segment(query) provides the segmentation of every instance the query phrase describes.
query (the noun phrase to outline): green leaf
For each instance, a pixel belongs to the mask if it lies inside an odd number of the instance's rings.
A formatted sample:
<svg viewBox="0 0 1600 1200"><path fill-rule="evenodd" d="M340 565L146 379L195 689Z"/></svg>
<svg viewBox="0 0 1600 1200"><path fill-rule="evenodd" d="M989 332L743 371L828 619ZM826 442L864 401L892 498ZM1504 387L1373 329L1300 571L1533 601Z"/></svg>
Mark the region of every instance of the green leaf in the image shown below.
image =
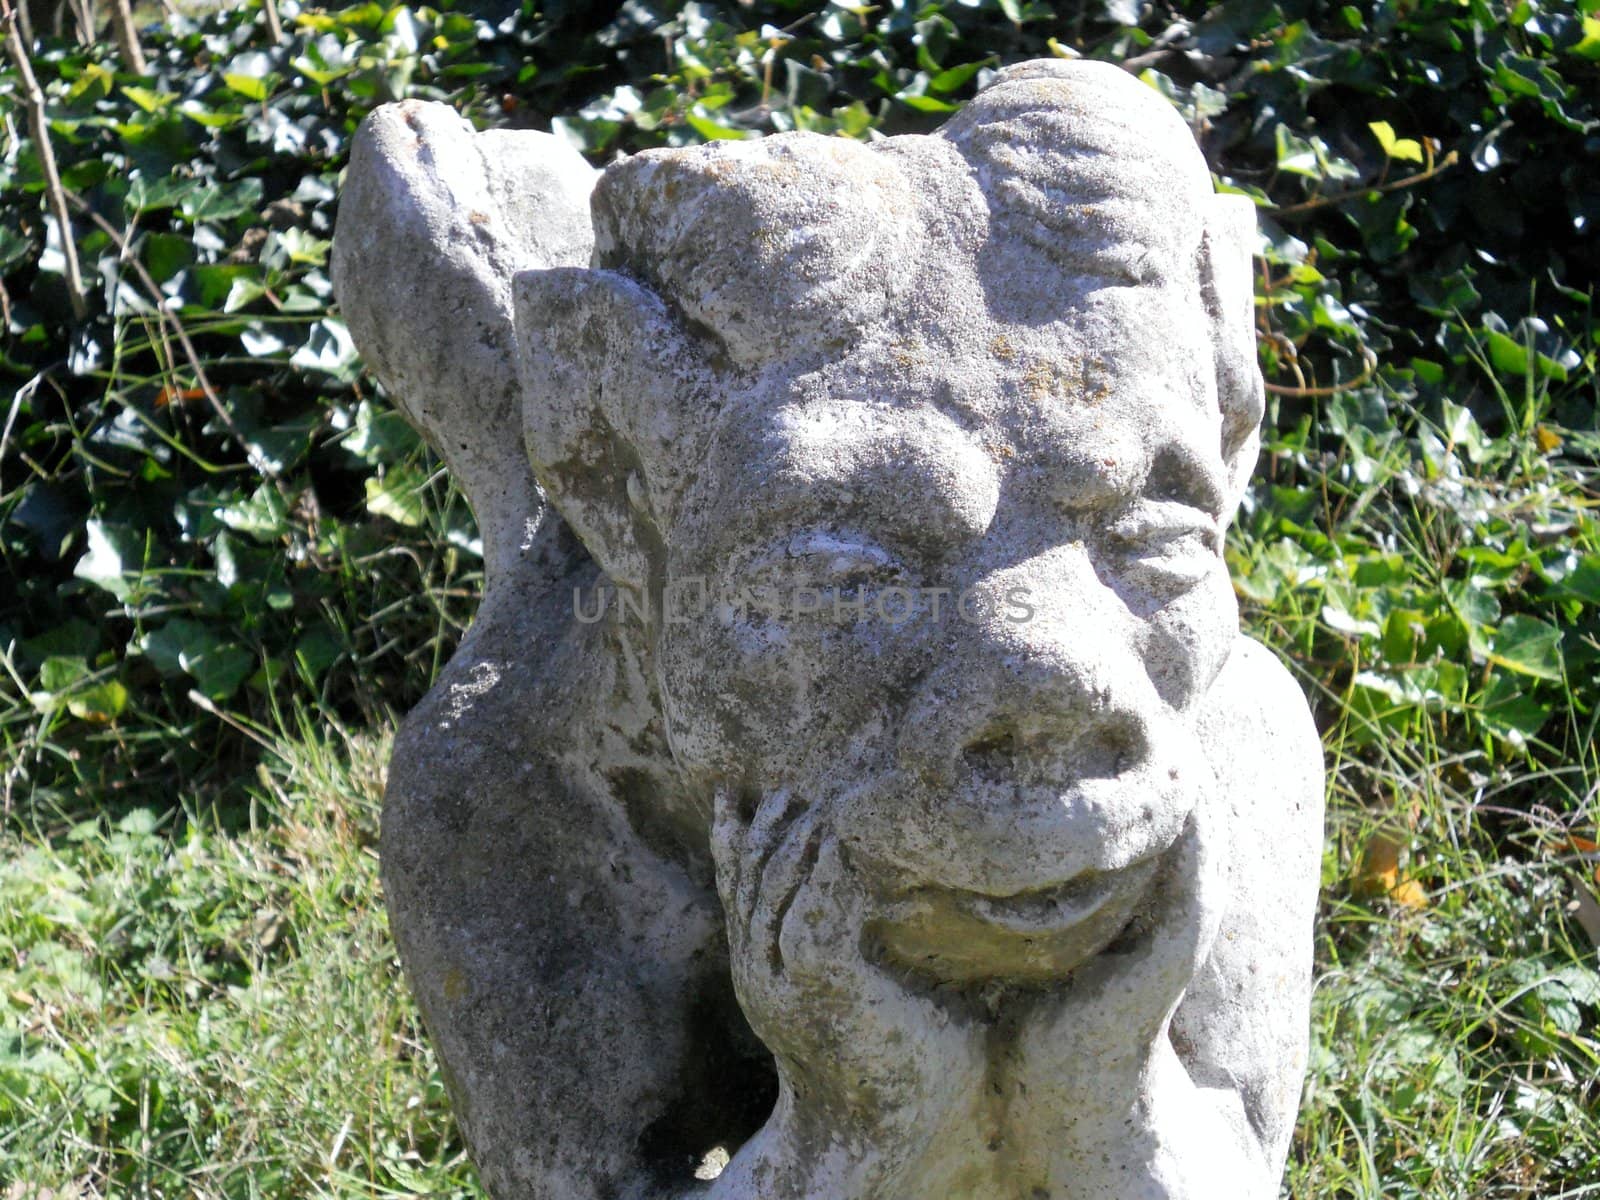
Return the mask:
<svg viewBox="0 0 1600 1200"><path fill-rule="evenodd" d="M133 210L140 213L176 206L205 185L198 181L169 175L151 178L141 174L135 176L129 181L126 203Z"/></svg>
<svg viewBox="0 0 1600 1200"><path fill-rule="evenodd" d="M1276 127L1277 166L1279 170L1318 180L1351 181L1359 178L1359 171L1347 160L1333 153L1319 136L1304 138L1291 131L1287 125L1280 122Z"/></svg>
<svg viewBox="0 0 1600 1200"><path fill-rule="evenodd" d="M755 131L721 123L711 117L703 105L696 105L685 114L685 118L692 128L707 140L733 140L746 139L758 136Z"/></svg>
<svg viewBox="0 0 1600 1200"><path fill-rule="evenodd" d="M30 256L34 250L34 244L30 239L6 226L0 225L0 274L6 273L14 266Z"/></svg>
<svg viewBox="0 0 1600 1200"><path fill-rule="evenodd" d="M1530 349L1504 333L1493 329L1486 329L1484 333L1488 356L1495 371L1517 376L1526 376L1529 371Z"/></svg>
<svg viewBox="0 0 1600 1200"><path fill-rule="evenodd" d="M182 199L180 210L185 218L195 224L227 220L244 214L257 212L262 204L263 186L261 179L250 177L233 184L211 185L194 189Z"/></svg>
<svg viewBox="0 0 1600 1200"><path fill-rule="evenodd" d="M1563 678L1561 649L1562 631L1536 618L1518 614L1506 619L1496 631L1488 657L1490 662L1522 674L1542 679L1559 681Z"/></svg>
<svg viewBox="0 0 1600 1200"><path fill-rule="evenodd" d="M228 291L222 306L223 313L232 313L244 308L265 294L267 290L264 284L257 279L246 276L237 276L230 281Z"/></svg>
<svg viewBox="0 0 1600 1200"><path fill-rule="evenodd" d="M213 628L186 618L174 618L158 629L146 633L140 643L142 652L166 675L185 673L194 679L199 690L211 700L220 701L229 698L257 667L254 655L223 637Z"/></svg>
<svg viewBox="0 0 1600 1200"><path fill-rule="evenodd" d="M1500 618L1500 605L1493 595L1468 582L1457 580L1445 580L1444 591L1446 599L1466 627L1469 645L1475 654L1486 656L1489 649L1489 628Z"/></svg>
<svg viewBox="0 0 1600 1200"><path fill-rule="evenodd" d="M1418 661L1420 648L1426 643L1427 637L1426 619L1421 612L1413 609L1397 608L1389 612L1383 624L1381 645L1384 661L1397 666L1410 664Z"/></svg>
<svg viewBox="0 0 1600 1200"><path fill-rule="evenodd" d="M166 233L151 233L144 238L142 248L144 260L157 283L164 283L194 263L195 257L193 242L188 238Z"/></svg>
<svg viewBox="0 0 1600 1200"><path fill-rule="evenodd" d="M343 381L352 381L359 372L359 360L353 343L343 322L330 317L314 323L309 329L306 342L291 356L290 363L303 370L321 372Z"/></svg>
<svg viewBox="0 0 1600 1200"><path fill-rule="evenodd" d="M385 517L405 526L417 526L422 524L426 512L420 491L426 481L419 472L411 468L402 466L391 469L380 478L370 477L365 481L366 508L375 515Z"/></svg>
<svg viewBox="0 0 1600 1200"><path fill-rule="evenodd" d="M916 111L927 113L947 113L957 111L960 106L956 104L925 95L921 95L904 92L900 92L894 97L902 103Z"/></svg>
<svg viewBox="0 0 1600 1200"><path fill-rule="evenodd" d="M272 73L258 76L241 73L225 73L222 80L228 88L247 99L256 102L264 102L269 98L277 81L277 76Z"/></svg>
<svg viewBox="0 0 1600 1200"><path fill-rule="evenodd" d="M1537 98L1557 105L1566 98L1566 89L1557 73L1537 59L1509 52L1496 63L1494 80L1512 94Z"/></svg>
<svg viewBox="0 0 1600 1200"><path fill-rule="evenodd" d="M927 86L930 91L946 94L958 90L968 82L985 66L991 63L993 59L985 59L974 62L955 66L936 73L929 78Z"/></svg>
<svg viewBox="0 0 1600 1200"><path fill-rule="evenodd" d="M311 266L321 266L325 264L331 244L331 240L318 238L303 229L291 228L274 235L275 247L282 251L288 263Z"/></svg>
<svg viewBox="0 0 1600 1200"><path fill-rule="evenodd" d="M110 679L81 690L67 700L68 711L78 718L98 722L107 722L117 719L126 709L129 698L127 688L119 681Z"/></svg>
<svg viewBox="0 0 1600 1200"><path fill-rule="evenodd" d="M217 642L208 646L187 647L180 652L179 660L182 667L195 681L199 690L211 700L220 702L228 699L256 668L255 656L237 645Z"/></svg>
<svg viewBox="0 0 1600 1200"><path fill-rule="evenodd" d="M411 454L418 447L420 439L414 430L397 411L363 400L358 406L353 427L342 441L345 450L372 466L396 464Z"/></svg>
<svg viewBox="0 0 1600 1200"><path fill-rule="evenodd" d="M295 662L303 678L314 686L318 684L326 672L340 657L344 651L342 643L326 625L319 625L301 636L295 645Z"/></svg>
<svg viewBox="0 0 1600 1200"><path fill-rule="evenodd" d="M262 482L248 498L216 509L215 514L228 528L266 540L275 540L288 532L287 506L279 490L269 482Z"/></svg>
<svg viewBox="0 0 1600 1200"><path fill-rule="evenodd" d="M1449 400L1443 400L1442 405L1444 420L1442 433L1451 446L1463 449L1471 462L1478 463L1483 461L1489 450L1488 441L1470 410Z"/></svg>
<svg viewBox="0 0 1600 1200"><path fill-rule="evenodd" d="M85 658L79 657L55 656L48 659L42 664L39 673L39 684L41 689L52 696L58 696L70 691L75 685L91 673Z"/></svg>
<svg viewBox="0 0 1600 1200"><path fill-rule="evenodd" d="M1559 598L1576 600L1584 604L1600 607L1600 555L1590 554L1579 559L1577 563L1561 580L1556 592Z"/></svg>
<svg viewBox="0 0 1600 1200"><path fill-rule="evenodd" d="M127 706L128 696L126 688L117 680L103 680L97 683L90 682L93 674L85 659L78 656L52 656L42 664L38 677L39 690L32 692L29 698L34 707L42 712L53 712L64 706L74 717L99 722L115 720Z"/></svg>
<svg viewBox="0 0 1600 1200"><path fill-rule="evenodd" d="M181 656L186 647L215 647L218 643L217 635L209 628L199 622L180 617L171 619L158 628L146 632L139 640L139 650L163 675L176 675L183 671Z"/></svg>
<svg viewBox="0 0 1600 1200"><path fill-rule="evenodd" d="M142 565L142 545L131 532L121 527L109 525L97 519L91 519L85 523L87 550L74 567L74 575L104 589L119 600L127 600L131 593L129 578L140 574Z"/></svg>
<svg viewBox="0 0 1600 1200"><path fill-rule="evenodd" d="M1387 121L1369 122L1369 128L1377 138L1386 156L1391 159L1397 159L1422 163L1424 159L1423 149L1420 143L1414 140L1397 138L1392 126Z"/></svg>
<svg viewBox="0 0 1600 1200"><path fill-rule="evenodd" d="M209 109L197 100L187 100L178 105L178 111L185 117L207 128L226 128L238 124L247 119L244 113Z"/></svg>
<svg viewBox="0 0 1600 1200"><path fill-rule="evenodd" d="M1591 61L1600 61L1600 18L1593 16L1586 16L1583 20L1582 28L1583 38L1575 45L1571 47L1571 52Z"/></svg>
<svg viewBox="0 0 1600 1200"><path fill-rule="evenodd" d="M23 653L31 659L41 661L54 656L93 658L103 645L103 631L83 619L74 617L53 626L34 637L26 639L22 645Z"/></svg>
<svg viewBox="0 0 1600 1200"><path fill-rule="evenodd" d="M122 88L122 93L146 113L154 113L164 108L177 98L177 93L158 93L142 87L129 85Z"/></svg>
<svg viewBox="0 0 1600 1200"><path fill-rule="evenodd" d="M67 93L67 98L71 101L76 101L83 97L91 90L98 90L100 99L110 96L115 80L115 75L112 70L100 63L91 62L86 64L81 75L76 79Z"/></svg>

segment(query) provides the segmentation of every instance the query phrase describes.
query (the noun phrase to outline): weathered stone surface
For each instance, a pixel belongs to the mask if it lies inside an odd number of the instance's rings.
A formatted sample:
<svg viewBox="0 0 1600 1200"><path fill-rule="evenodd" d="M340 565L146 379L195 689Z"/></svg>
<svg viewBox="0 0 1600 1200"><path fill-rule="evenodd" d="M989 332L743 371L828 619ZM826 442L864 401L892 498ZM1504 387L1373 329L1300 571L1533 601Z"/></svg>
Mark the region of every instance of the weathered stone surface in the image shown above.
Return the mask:
<svg viewBox="0 0 1600 1200"><path fill-rule="evenodd" d="M1275 658L1241 634L1220 543L1255 459L1262 398L1252 339L1249 202L1216 195L1187 128L1159 96L1113 66L1045 61L1011 68L937 134L862 144L804 134L640 154L597 173L543 134L474 134L441 107L406 104L373 115L353 161L335 245L336 284L358 344L407 414L443 452L486 527L485 605L461 652L399 734L384 814L384 876L396 934L476 1160L496 1198L1139 1200L1276 1196L1303 1076L1323 768L1304 700ZM732 1154L721 1174L695 1167L718 1146Z"/></svg>

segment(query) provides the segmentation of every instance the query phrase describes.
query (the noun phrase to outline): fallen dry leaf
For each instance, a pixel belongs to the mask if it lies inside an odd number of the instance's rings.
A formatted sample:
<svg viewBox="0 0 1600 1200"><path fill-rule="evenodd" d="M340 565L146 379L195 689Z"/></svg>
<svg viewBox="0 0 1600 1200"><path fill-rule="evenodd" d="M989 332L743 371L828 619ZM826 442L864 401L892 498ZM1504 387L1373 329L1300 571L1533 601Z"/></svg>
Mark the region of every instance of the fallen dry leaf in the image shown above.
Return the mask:
<svg viewBox="0 0 1600 1200"><path fill-rule="evenodd" d="M1389 895L1400 882L1400 860L1403 844L1394 834L1379 830L1370 835L1363 851L1360 864L1352 880L1352 887L1356 895L1367 898Z"/></svg>
<svg viewBox="0 0 1600 1200"><path fill-rule="evenodd" d="M1380 830L1370 835L1363 852L1360 865L1352 880L1352 890L1356 896L1369 899L1384 898L1405 907L1419 909L1427 907L1429 902L1426 891L1416 880L1404 878L1401 872L1401 858L1405 844L1398 835Z"/></svg>
<svg viewBox="0 0 1600 1200"><path fill-rule="evenodd" d="M1578 922L1596 949L1600 951L1600 901L1595 898L1588 888L1580 885L1576 889L1576 894L1572 910Z"/></svg>
<svg viewBox="0 0 1600 1200"><path fill-rule="evenodd" d="M1407 879L1401 881L1388 892L1388 897L1392 902L1409 908L1420 909L1428 907L1429 902L1426 890L1415 880Z"/></svg>

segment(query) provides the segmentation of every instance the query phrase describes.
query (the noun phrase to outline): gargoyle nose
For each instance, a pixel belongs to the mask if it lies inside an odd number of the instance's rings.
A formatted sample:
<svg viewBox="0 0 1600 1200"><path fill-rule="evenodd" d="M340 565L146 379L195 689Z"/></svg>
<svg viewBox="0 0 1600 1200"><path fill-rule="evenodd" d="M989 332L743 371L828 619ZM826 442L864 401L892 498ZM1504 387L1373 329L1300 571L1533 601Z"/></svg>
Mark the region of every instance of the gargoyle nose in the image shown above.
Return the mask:
<svg viewBox="0 0 1600 1200"><path fill-rule="evenodd" d="M1145 671L1138 622L1097 576L1083 547L1064 546L996 573L980 585L991 596L982 620L952 624L946 655L913 696L896 744L901 790L895 806L862 805L850 811L859 853L876 856L901 887L998 897L1062 895L1050 889L1085 887L1139 864L1141 871L1176 839L1194 797L1181 752L1188 745ZM1020 597L1032 611L1026 620L1005 599Z"/></svg>
<svg viewBox="0 0 1600 1200"><path fill-rule="evenodd" d="M952 652L925 681L913 703L900 745L902 768L949 782L966 780L1066 785L1076 780L1115 777L1141 764L1151 752L1150 721L1160 702L1141 666L1132 619L1097 576L1082 549L1065 547L985 580L976 592L996 602L968 606L983 613L982 619L959 623Z"/></svg>

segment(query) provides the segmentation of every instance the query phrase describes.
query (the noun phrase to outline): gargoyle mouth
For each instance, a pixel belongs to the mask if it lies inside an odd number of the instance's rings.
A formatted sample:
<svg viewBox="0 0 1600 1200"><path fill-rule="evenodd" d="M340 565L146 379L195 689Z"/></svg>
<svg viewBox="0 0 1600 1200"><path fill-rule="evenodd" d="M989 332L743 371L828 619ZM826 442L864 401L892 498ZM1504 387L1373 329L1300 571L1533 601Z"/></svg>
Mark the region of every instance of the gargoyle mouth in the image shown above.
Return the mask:
<svg viewBox="0 0 1600 1200"><path fill-rule="evenodd" d="M1002 896L922 885L893 896L869 925L866 932L888 963L937 983L965 985L995 981L1041 985L1057 981L1109 946L1137 915L1162 863L1159 854L1111 871L1087 871L1063 883Z"/></svg>

